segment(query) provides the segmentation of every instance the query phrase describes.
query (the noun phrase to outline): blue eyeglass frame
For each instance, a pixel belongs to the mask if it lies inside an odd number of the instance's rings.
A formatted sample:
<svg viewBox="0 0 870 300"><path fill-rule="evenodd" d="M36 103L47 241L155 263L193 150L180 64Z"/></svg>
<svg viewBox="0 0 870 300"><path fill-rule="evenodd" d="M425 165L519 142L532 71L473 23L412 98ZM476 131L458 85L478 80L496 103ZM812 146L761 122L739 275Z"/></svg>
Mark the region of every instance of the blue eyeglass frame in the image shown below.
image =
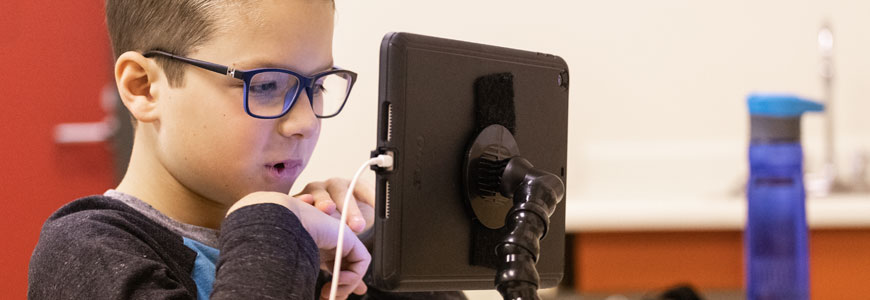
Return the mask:
<svg viewBox="0 0 870 300"><path fill-rule="evenodd" d="M243 104L245 112L252 117L260 119L275 119L284 116L293 106L304 88L306 92L310 103L313 107L313 93L314 85L319 79L328 75L341 73L349 75L350 81L348 85L347 92L338 110L333 114L322 116L315 114L316 118L330 118L339 114L345 105L357 78L357 74L355 72L335 67L333 69L309 76L303 75L290 70L275 68L261 68L249 70L236 70L235 68L196 59L180 56L160 50L149 50L141 54L145 57L150 58L158 55L178 60L185 63L207 70L233 78L242 80L244 83L244 102ZM248 90L250 85L250 81L254 75L265 72L277 72L286 73L295 76L303 88L297 89L292 99L289 104L285 101L283 109L281 113L275 116L261 116L251 112L248 107Z"/></svg>

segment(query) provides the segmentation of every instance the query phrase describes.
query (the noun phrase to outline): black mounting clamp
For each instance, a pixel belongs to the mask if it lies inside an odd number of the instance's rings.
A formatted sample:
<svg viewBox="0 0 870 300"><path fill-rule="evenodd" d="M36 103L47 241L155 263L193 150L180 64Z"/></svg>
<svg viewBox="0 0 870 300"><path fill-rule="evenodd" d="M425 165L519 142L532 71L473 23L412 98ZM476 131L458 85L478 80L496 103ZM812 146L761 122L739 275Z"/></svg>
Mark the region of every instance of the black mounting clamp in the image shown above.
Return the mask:
<svg viewBox="0 0 870 300"><path fill-rule="evenodd" d="M493 229L503 228L507 232L497 243L494 250L498 259L495 283L497 289L505 299L538 299L537 292L540 282L539 274L535 266L540 252L540 241L546 235L550 223L549 219L566 192L564 184L559 176L536 168L527 160L519 156L519 151L515 139L508 129L500 125L490 125L480 132L470 147L465 163L464 179L466 186L466 200L472 211L473 217L486 227Z"/></svg>

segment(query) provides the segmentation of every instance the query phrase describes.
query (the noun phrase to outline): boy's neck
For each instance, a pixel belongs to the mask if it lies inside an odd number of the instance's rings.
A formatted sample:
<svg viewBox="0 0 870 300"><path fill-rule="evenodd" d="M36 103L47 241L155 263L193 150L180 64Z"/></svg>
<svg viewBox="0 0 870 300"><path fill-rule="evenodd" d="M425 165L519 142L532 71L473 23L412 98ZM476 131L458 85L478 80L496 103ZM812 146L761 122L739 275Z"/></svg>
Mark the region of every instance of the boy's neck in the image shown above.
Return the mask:
<svg viewBox="0 0 870 300"><path fill-rule="evenodd" d="M229 207L218 202L207 199L185 187L164 168L153 154L153 148L144 149L152 145L142 139L135 139L130 163L125 175L116 190L133 196L147 203L165 215L180 222L193 225L215 229L219 229Z"/></svg>

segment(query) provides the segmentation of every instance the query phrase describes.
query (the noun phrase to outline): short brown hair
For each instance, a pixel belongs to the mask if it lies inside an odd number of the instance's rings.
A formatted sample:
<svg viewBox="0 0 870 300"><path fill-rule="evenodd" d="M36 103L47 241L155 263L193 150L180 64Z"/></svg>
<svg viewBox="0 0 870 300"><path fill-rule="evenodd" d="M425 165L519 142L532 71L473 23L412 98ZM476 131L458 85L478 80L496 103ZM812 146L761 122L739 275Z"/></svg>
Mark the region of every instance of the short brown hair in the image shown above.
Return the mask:
<svg viewBox="0 0 870 300"><path fill-rule="evenodd" d="M209 41L220 28L230 24L216 24L215 20L229 9L242 9L252 4L248 1L228 0L106 0L106 20L115 59L127 51L143 52L150 50L161 50L181 56L186 56L197 47ZM184 64L164 57L156 57L158 65L163 69L171 87L183 86ZM332 4L335 9L335 0L328 0Z"/></svg>
<svg viewBox="0 0 870 300"><path fill-rule="evenodd" d="M217 29L214 21L220 12L219 8L224 0L106 0L106 20L115 59L127 51L133 51L142 52L155 49L166 51L182 56L186 56L196 47L210 40ZM183 86L183 64L166 58L158 57L157 62L163 69L171 86Z"/></svg>

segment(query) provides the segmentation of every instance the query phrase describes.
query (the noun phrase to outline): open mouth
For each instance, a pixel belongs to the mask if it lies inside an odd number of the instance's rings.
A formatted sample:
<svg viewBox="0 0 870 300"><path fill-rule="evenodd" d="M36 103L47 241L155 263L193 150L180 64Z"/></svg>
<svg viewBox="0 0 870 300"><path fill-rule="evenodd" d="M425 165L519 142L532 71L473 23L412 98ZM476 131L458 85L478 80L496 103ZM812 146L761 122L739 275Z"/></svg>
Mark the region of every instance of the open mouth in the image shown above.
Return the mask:
<svg viewBox="0 0 870 300"><path fill-rule="evenodd" d="M301 164L300 162L292 160L288 160L264 166L269 169L269 173L276 177L281 178L286 178L297 175L299 173Z"/></svg>

